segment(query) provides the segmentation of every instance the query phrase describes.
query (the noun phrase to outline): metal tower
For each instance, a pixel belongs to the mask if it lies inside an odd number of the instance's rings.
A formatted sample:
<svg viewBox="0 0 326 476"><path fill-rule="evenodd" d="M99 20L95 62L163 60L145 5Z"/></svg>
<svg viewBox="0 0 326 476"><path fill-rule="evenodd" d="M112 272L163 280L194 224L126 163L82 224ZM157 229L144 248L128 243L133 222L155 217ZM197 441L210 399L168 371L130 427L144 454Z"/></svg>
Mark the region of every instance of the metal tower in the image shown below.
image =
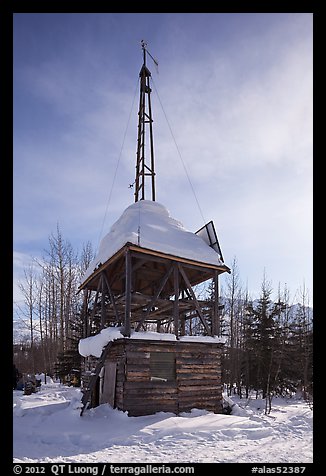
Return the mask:
<svg viewBox="0 0 326 476"><path fill-rule="evenodd" d="M151 184L151 197L152 201L155 201L155 182L154 159L153 128L153 124L151 104L151 94L150 81L151 73L146 65L146 54L148 54L157 66L157 61L152 57L146 48L147 44L142 39L141 44L143 51L143 64L139 74L140 78L140 91L138 128L137 151L136 171L135 182L135 202L145 199L145 181L147 176L150 180ZM149 129L149 134L147 134L149 138L149 158L146 159L145 150L146 149L146 129Z"/></svg>

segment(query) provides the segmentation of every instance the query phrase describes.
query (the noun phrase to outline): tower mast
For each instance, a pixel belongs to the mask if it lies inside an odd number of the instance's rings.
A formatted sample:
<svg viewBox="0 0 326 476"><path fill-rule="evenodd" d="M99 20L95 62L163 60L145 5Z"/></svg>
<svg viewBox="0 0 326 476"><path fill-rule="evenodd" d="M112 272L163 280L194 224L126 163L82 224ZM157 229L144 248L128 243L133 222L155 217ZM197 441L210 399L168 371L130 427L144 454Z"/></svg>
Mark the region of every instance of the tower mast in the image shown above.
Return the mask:
<svg viewBox="0 0 326 476"><path fill-rule="evenodd" d="M140 89L138 129L137 150L135 188L135 202L145 199L145 181L146 177L150 177L151 187L151 197L152 201L155 201L155 182L154 159L153 128L153 124L151 104L151 90L149 82L150 81L151 73L146 65L146 54L148 54L157 66L157 63L147 50L147 43L142 39L141 44L143 52L143 64L139 74L140 78ZM146 129L149 129L149 151L150 157L146 161L145 152Z"/></svg>

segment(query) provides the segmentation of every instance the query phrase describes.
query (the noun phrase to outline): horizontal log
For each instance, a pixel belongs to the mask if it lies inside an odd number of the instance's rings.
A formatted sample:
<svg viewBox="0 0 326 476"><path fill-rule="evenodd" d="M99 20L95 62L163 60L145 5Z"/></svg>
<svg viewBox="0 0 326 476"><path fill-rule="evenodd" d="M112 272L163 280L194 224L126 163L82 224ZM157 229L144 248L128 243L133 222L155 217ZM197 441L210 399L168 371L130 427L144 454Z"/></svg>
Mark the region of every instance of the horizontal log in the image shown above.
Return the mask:
<svg viewBox="0 0 326 476"><path fill-rule="evenodd" d="M199 402L208 401L206 402L218 401L222 399L222 396L220 396L216 394L200 394L187 393L183 394L179 394L178 397L178 402L195 401Z"/></svg>
<svg viewBox="0 0 326 476"><path fill-rule="evenodd" d="M201 388L204 386L213 386L217 389L219 390L221 386L221 380L217 378L218 379L214 379L210 378L209 379L205 379L204 382L202 380L198 379L197 380L193 379L178 380L178 388L193 386L195 386Z"/></svg>
<svg viewBox="0 0 326 476"><path fill-rule="evenodd" d="M146 360L150 358L150 351L148 352L132 351L128 349L126 352L126 357L128 362L131 361L135 360L136 361L139 359Z"/></svg>
<svg viewBox="0 0 326 476"><path fill-rule="evenodd" d="M201 362L203 363L208 362L215 363L213 362L220 363L220 356L216 355L209 355L211 354L198 356L199 355L192 355L184 353L180 353L176 354L176 362L179 363L186 363L190 361L195 363Z"/></svg>
<svg viewBox="0 0 326 476"><path fill-rule="evenodd" d="M153 408L155 409L150 409L138 410L134 409L127 411L129 417L136 417L140 416L153 415L159 412L162 412L171 413L175 415L179 414L176 408L171 409Z"/></svg>
<svg viewBox="0 0 326 476"><path fill-rule="evenodd" d="M126 375L126 381L133 382L147 382L148 380L148 378L146 378L142 375L144 374L138 375L133 373L133 374Z"/></svg>
<svg viewBox="0 0 326 476"><path fill-rule="evenodd" d="M127 356L130 352L139 353L143 353L157 351L169 352L170 351L175 352L175 348L172 341L172 345L167 341L147 341L145 342L137 340L138 341L135 340L133 341L128 342L128 346L126 350L126 352Z"/></svg>
<svg viewBox="0 0 326 476"><path fill-rule="evenodd" d="M182 367L187 365L206 366L213 368L220 368L222 363L218 360L212 360L207 358L205 359L194 359L176 358L175 362L177 367Z"/></svg>
<svg viewBox="0 0 326 476"><path fill-rule="evenodd" d="M179 413L188 412L192 411L194 409L198 409L205 410L209 412L218 413L222 413L222 407L220 404L216 404L202 403L204 404L198 403L193 404L189 403L186 403L186 404L178 406Z"/></svg>
<svg viewBox="0 0 326 476"><path fill-rule="evenodd" d="M197 373L199 374L191 373L178 373L177 376L177 381L180 386L181 383L182 385L184 380L188 380L191 381L191 380L203 382L202 383L204 386L207 379L213 380L219 383L221 379L220 375L212 374L214 373L208 374L203 374Z"/></svg>
<svg viewBox="0 0 326 476"><path fill-rule="evenodd" d="M190 385L188 386L179 386L178 388L181 395L183 391L184 392L192 392L196 393L214 391L215 393L217 389L219 389L217 385L207 385L198 386Z"/></svg>
<svg viewBox="0 0 326 476"><path fill-rule="evenodd" d="M196 354L213 355L220 355L221 353L221 348L220 348L215 344L205 344L201 343L189 342L190 343L185 343L177 348L177 351L180 353L188 354L192 355Z"/></svg>
<svg viewBox="0 0 326 476"><path fill-rule="evenodd" d="M153 396L160 396L162 399L162 389L160 388L154 388L153 387L149 388L135 389L131 388L126 391L125 392L125 396L133 396L141 398L147 398ZM164 391L164 396L167 395L177 395L178 392L176 388L165 388Z"/></svg>
<svg viewBox="0 0 326 476"><path fill-rule="evenodd" d="M144 402L138 401L132 402L124 401L123 403L123 407L129 410L130 409L142 409L142 411L149 409L151 409L151 412L162 411L177 411L178 407L177 402L172 400L168 401L163 401L156 400L158 401L149 401Z"/></svg>
<svg viewBox="0 0 326 476"><path fill-rule="evenodd" d="M149 362L145 363L141 362L137 363L136 362L132 363L128 363L125 368L127 372L143 372L147 374L148 374L149 370Z"/></svg>
<svg viewBox="0 0 326 476"><path fill-rule="evenodd" d="M170 351L175 353L191 355L208 355L217 356L221 354L221 350L218 344L214 343L183 342L177 341L165 341L147 340L145 341L136 339L138 340L131 340L125 343L125 351L127 356L130 353L136 353L141 352L143 353L157 351Z"/></svg>
<svg viewBox="0 0 326 476"><path fill-rule="evenodd" d="M210 396L206 398L201 398L197 397L192 399L192 400L197 402L199 405L199 403L202 404L203 402L207 402L207 404L218 404L222 402L223 398L222 396ZM186 395L182 398L179 398L179 402L182 403L186 403L191 401L191 397Z"/></svg>
<svg viewBox="0 0 326 476"><path fill-rule="evenodd" d="M139 388L137 389L146 388L157 388L164 392L166 388L177 388L177 385L175 381L167 382L159 382L150 381L148 378L148 381L138 382L125 381L124 386L125 390L129 390L131 388Z"/></svg>
<svg viewBox="0 0 326 476"><path fill-rule="evenodd" d="M154 405L176 405L177 403L177 398L174 396L168 396L163 399L158 396L154 396L151 398L147 398L146 396L146 399L142 398L124 398L124 405L131 407L137 405L149 406Z"/></svg>
<svg viewBox="0 0 326 476"><path fill-rule="evenodd" d="M213 367L207 366L201 368L201 366L193 365L189 365L185 366L177 366L175 371L179 374L186 373L190 373L206 375L211 374L217 374L222 371L220 370L222 369L217 369Z"/></svg>
<svg viewBox="0 0 326 476"><path fill-rule="evenodd" d="M159 412L171 412L177 414L178 410L178 407L176 403L169 404L165 404L163 405L159 403L158 404L146 405L142 404L136 405L129 405L124 402L124 403L123 407L124 411L128 411L129 416L137 416L142 415L153 414Z"/></svg>
<svg viewBox="0 0 326 476"><path fill-rule="evenodd" d="M196 409L205 410L216 414L220 414L222 413L222 409L221 405L208 405L210 404L204 405L195 405L187 404L183 406L179 405L178 409L179 413L189 413L193 410Z"/></svg>

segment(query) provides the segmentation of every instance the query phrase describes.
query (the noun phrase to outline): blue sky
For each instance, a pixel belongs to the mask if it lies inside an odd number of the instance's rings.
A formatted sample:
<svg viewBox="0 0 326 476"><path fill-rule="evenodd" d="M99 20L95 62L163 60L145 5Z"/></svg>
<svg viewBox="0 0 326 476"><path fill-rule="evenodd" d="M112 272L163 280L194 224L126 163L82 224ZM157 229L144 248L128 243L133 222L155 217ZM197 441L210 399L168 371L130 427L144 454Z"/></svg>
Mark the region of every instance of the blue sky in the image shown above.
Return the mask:
<svg viewBox="0 0 326 476"><path fill-rule="evenodd" d="M236 256L242 281L247 284L253 298L258 297L264 270L274 289L286 283L293 295L304 283L312 295L312 39L313 19L311 13L214 13L126 14L95 13L45 14L14 14L14 300L20 299L16 284L31 256L42 256L50 235L59 224L64 237L78 250L89 240L96 250L99 240L134 199L129 184L134 181L137 130L138 76L142 61L140 39L146 39L149 51L159 61L159 71L149 62L154 84L152 96L157 198L188 230L195 231L203 225L203 220L167 123L167 117L205 219L214 221L226 264ZM110 194L116 169L117 173L109 203Z"/></svg>

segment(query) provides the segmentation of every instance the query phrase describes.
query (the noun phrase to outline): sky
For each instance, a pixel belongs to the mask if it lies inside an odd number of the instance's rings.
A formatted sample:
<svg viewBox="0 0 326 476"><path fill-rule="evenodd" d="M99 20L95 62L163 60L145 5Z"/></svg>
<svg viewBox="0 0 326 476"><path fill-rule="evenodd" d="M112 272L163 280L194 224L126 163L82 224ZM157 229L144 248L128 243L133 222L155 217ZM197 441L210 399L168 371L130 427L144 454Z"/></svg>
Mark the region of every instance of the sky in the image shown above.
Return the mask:
<svg viewBox="0 0 326 476"><path fill-rule="evenodd" d="M135 181L139 74L142 63L141 39L146 40L149 52L159 63L158 72L149 57L148 66L152 73L152 97L156 182L156 200L189 230L194 232L213 219L226 265L230 266L236 257L241 280L254 298L258 298L264 273L275 291L286 284L292 296L305 285L312 301L312 211L313 133L312 110L313 14L304 13L15 13L14 18L13 58L14 178L13 183L14 215L13 239L14 301L16 306L22 298L17 285L32 257L41 257L48 248L48 238L59 226L64 238L78 251L87 242L91 242L95 250L111 226L134 200L134 190L128 186Z"/></svg>

